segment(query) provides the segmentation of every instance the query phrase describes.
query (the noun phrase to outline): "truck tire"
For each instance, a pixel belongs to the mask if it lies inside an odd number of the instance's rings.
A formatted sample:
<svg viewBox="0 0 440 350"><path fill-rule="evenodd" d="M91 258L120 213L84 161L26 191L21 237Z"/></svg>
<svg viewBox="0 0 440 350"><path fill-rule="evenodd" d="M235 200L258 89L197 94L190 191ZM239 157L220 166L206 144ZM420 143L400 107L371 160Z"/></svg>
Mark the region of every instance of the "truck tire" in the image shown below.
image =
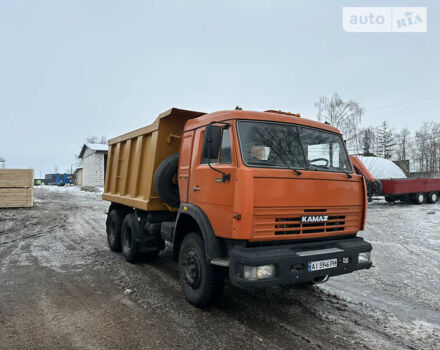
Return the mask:
<svg viewBox="0 0 440 350"><path fill-rule="evenodd" d="M116 209L112 209L109 213L107 217L106 225L107 239L109 247L112 251L119 252L121 251L121 232L122 224L124 217L124 213L120 210Z"/></svg>
<svg viewBox="0 0 440 350"><path fill-rule="evenodd" d="M433 204L437 202L438 198L438 196L436 192L431 192L427 194L426 199L428 203Z"/></svg>
<svg viewBox="0 0 440 350"><path fill-rule="evenodd" d="M411 196L411 198L412 202L415 204L420 205L424 203L425 201L425 194L423 193L417 193Z"/></svg>
<svg viewBox="0 0 440 350"><path fill-rule="evenodd" d="M216 299L221 296L224 286L224 272L222 268L210 264L206 257L204 241L200 235L196 233L189 233L184 238L179 251L178 265L179 275L179 279L182 290L188 302L197 307L202 308L207 306Z"/></svg>
<svg viewBox="0 0 440 350"><path fill-rule="evenodd" d="M177 177L179 158L179 154L173 154L161 162L156 171L154 177L154 185L156 192L163 201L172 207L178 207L180 203L179 188L178 189Z"/></svg>
<svg viewBox="0 0 440 350"><path fill-rule="evenodd" d="M121 233L121 245L122 253L126 261L130 263L134 263L138 261L140 257L137 251L136 242L135 237L137 237L137 231L139 227L136 217L133 213L128 213L125 217L122 224Z"/></svg>
<svg viewBox="0 0 440 350"><path fill-rule="evenodd" d="M382 193L383 189L383 185L381 181L379 180L375 180L374 185L375 183L375 187L374 191L376 195L380 195Z"/></svg>

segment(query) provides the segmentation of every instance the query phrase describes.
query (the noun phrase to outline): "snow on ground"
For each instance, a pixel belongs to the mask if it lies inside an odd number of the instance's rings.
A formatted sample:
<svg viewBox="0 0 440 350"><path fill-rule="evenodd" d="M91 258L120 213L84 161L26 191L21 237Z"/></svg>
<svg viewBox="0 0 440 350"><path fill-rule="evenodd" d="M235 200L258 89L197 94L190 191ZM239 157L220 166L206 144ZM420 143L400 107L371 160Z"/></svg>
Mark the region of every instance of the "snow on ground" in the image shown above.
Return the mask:
<svg viewBox="0 0 440 350"><path fill-rule="evenodd" d="M103 192L103 187L95 187L96 192L87 191L82 189L81 188L80 186L68 185L62 186L58 186L42 185L37 187L40 189L55 192L65 193L69 193L87 196L101 196Z"/></svg>
<svg viewBox="0 0 440 350"><path fill-rule="evenodd" d="M0 287L11 281L11 291L0 296L10 298L0 305L11 311L3 319L17 324L18 334L23 335L22 315L29 315L31 324L47 325L34 310L43 307L43 315L53 316L53 310L40 303L40 295L61 300L55 305L68 305L73 292L77 291L79 280L85 280L86 286L78 290L74 299L81 305L91 298L90 304L102 303L101 292L111 290L114 282L122 291L131 290L130 298L147 310L157 310L159 314L145 316L140 319L164 320L164 329L177 330L176 339L186 339L188 348L222 348L227 344L229 348L301 348L350 349L354 348L415 349L437 349L440 342L440 310L438 293L440 289L440 203L417 205L387 203L382 199L369 203L366 228L360 235L373 244L373 268L330 279L327 283L309 287L275 289L252 295L228 287L219 305L207 311L197 310L186 303L180 289L176 264L169 248L154 263L133 265L125 263L120 255L109 251L106 243L104 210L108 207L108 203L100 199L100 194L81 191L78 187L43 186L35 188L35 196L39 200L33 208L0 211ZM98 337L89 331L102 322L106 325L113 321L92 319L91 326L81 330L81 336L87 335L93 340ZM29 305L30 313L22 309L30 300L23 292L36 296L37 304ZM66 332L73 332L76 324L65 323ZM56 315L70 316L71 312L56 309ZM113 308L117 296L107 303ZM60 324L54 323L58 333ZM51 339L43 333L42 339ZM97 312L86 315L102 315Z"/></svg>
<svg viewBox="0 0 440 350"><path fill-rule="evenodd" d="M377 157L373 157L357 156L361 161L376 179L401 178L406 178L406 176L402 169L390 160L385 159Z"/></svg>
<svg viewBox="0 0 440 350"><path fill-rule="evenodd" d="M331 278L328 283L319 286L323 289L342 296L347 299L355 302L368 304L378 309L386 311L390 316L388 322L391 324L405 321L407 325L408 337L422 336L427 337L440 330L439 282L440 270L440 202L433 204L414 205L402 203L386 203L382 198L368 205L367 222L365 230L359 234L372 244L373 248L372 254L373 268L369 270Z"/></svg>

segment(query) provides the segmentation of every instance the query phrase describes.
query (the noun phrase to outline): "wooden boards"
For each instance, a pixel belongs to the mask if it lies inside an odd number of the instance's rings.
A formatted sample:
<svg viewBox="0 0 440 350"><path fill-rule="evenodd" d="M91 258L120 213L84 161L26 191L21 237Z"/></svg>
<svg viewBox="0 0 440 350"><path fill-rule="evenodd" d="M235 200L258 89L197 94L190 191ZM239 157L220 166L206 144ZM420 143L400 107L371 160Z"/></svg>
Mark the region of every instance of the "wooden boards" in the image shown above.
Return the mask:
<svg viewBox="0 0 440 350"><path fill-rule="evenodd" d="M33 207L33 183L34 179L33 169L0 169L0 208L27 207Z"/></svg>
<svg viewBox="0 0 440 350"><path fill-rule="evenodd" d="M33 188L0 188L0 208L28 207L33 207Z"/></svg>

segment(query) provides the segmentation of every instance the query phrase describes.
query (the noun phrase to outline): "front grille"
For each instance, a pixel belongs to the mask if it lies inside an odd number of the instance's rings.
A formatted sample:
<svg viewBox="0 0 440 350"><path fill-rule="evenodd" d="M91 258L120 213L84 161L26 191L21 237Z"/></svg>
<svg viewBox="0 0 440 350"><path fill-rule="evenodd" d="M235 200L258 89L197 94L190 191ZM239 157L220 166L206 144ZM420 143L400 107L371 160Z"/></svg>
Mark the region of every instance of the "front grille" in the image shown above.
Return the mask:
<svg viewBox="0 0 440 350"><path fill-rule="evenodd" d="M362 206L349 206L347 207L310 208L284 207L275 208L273 207L263 207L255 208L254 217L254 229L253 238L261 240L277 236L281 237L288 236L292 238L301 238L302 235L313 236L313 234L327 234L332 235L353 233L359 230L362 214ZM315 222L301 223L301 217L305 215L328 215L328 222Z"/></svg>
<svg viewBox="0 0 440 350"><path fill-rule="evenodd" d="M345 227L345 216L329 216L328 222L316 223L301 223L300 217L286 218L276 218L275 231L275 235L305 234L312 233L323 233L328 232L343 231Z"/></svg>

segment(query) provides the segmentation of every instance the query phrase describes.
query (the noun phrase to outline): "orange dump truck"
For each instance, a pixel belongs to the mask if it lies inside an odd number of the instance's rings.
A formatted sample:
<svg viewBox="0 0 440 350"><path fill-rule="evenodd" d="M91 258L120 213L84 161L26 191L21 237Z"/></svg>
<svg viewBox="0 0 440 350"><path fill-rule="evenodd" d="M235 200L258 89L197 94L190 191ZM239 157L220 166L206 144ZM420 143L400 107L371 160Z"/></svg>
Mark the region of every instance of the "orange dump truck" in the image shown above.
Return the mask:
<svg viewBox="0 0 440 350"><path fill-rule="evenodd" d="M372 267L371 244L356 235L365 226L367 201L366 185L363 177L354 172L340 132L332 126L302 118L298 115L279 111L254 112L241 110L223 111L208 114L172 108L158 117L153 124L110 140L104 193L102 198L111 202L106 223L109 247L115 251L121 251L128 262L154 259L165 246L165 241L171 243L178 263L179 279L184 295L191 304L202 307L221 295L225 278L229 278L231 284L241 288L252 289L275 285L286 285L323 282L330 277Z"/></svg>

